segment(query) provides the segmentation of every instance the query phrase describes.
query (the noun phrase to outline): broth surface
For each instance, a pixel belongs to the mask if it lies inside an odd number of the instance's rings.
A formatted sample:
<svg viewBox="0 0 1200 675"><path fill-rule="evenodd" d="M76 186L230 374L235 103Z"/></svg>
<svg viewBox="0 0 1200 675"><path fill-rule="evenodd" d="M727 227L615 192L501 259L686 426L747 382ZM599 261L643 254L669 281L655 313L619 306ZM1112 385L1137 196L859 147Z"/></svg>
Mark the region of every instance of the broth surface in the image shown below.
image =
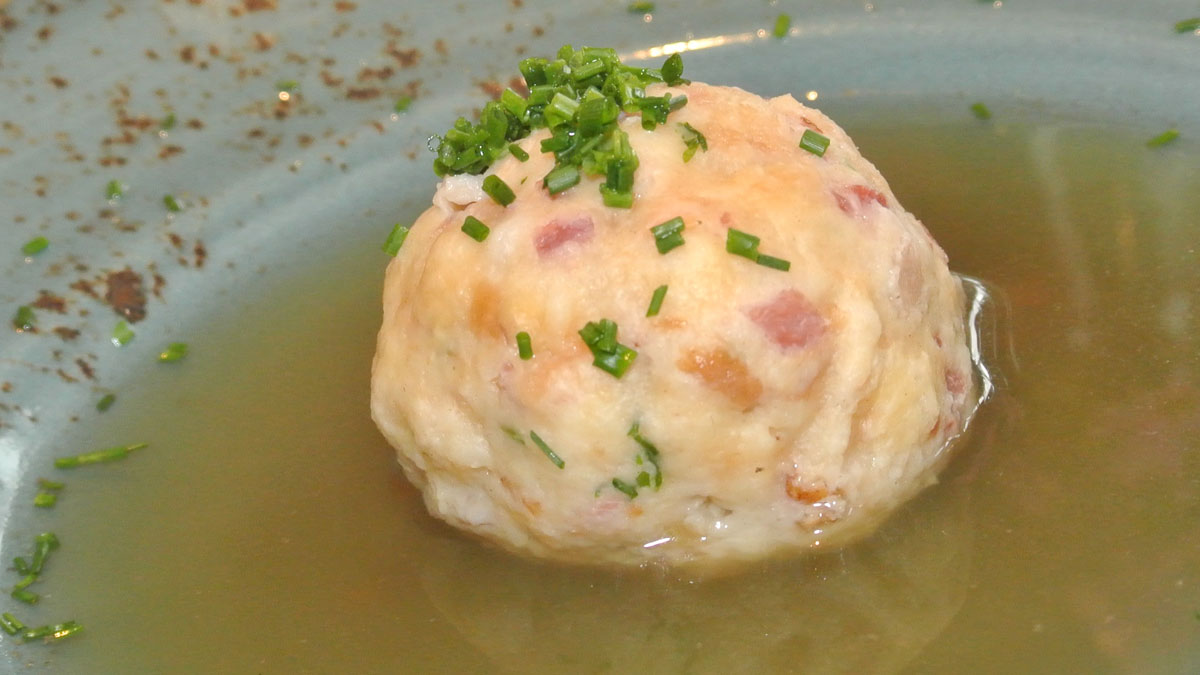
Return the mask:
<svg viewBox="0 0 1200 675"><path fill-rule="evenodd" d="M764 564L721 579L691 580L649 571L615 572L549 566L497 552L430 519L368 417L368 378L378 323L384 229L303 262L304 276L265 279L192 338L189 359L124 386L119 404L95 422L95 438L151 445L123 463L73 473L57 510L38 516L62 538L39 612L80 619L87 632L60 645L19 647L29 664L62 673L177 672L668 672L1183 672L1200 670L1200 271L1200 152L1193 140L1149 150L1140 132L1048 121L931 124L925 115L897 117L828 107L948 252L953 270L982 279L994 295L986 337L1001 381L938 484L901 509L877 533L848 549Z"/></svg>

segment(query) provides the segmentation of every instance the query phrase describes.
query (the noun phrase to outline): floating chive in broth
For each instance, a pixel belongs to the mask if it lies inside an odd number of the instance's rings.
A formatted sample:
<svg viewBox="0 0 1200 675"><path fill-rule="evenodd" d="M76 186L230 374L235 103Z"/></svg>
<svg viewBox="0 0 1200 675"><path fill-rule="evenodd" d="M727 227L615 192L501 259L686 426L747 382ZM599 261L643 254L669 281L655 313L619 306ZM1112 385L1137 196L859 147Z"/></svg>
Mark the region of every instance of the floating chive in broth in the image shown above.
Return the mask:
<svg viewBox="0 0 1200 675"><path fill-rule="evenodd" d="M1021 672L1033 664L1085 672L1185 672L1200 656L1195 638L1200 598L1200 553L1194 543L1200 516L1200 363L1200 280L1194 195L1200 194L1200 150L1186 136L1166 147L1145 148L1150 131L995 117L984 126L955 102L939 111L832 110L946 249L953 269L987 280L999 324L988 325L1004 384L935 486L901 509L878 533L844 551L758 565L744 573L696 582L649 570L615 573L526 562L487 547L431 520L367 416L367 383L384 255L376 232L357 248L314 254L298 277L265 282L236 312L239 328L188 336L198 349L159 386L135 379L120 388L122 403L96 419L97 434L151 443L135 459L70 473L70 499L52 512L63 546L37 590L88 629L47 653L39 643L20 648L28 660L50 660L51 672L497 672L610 672L646 670L699 673L816 671L956 673L973 670ZM512 430L527 452L540 453L527 430ZM686 288L672 284L663 314ZM29 608L18 604L16 617L34 627ZM957 110L962 123L933 125Z"/></svg>

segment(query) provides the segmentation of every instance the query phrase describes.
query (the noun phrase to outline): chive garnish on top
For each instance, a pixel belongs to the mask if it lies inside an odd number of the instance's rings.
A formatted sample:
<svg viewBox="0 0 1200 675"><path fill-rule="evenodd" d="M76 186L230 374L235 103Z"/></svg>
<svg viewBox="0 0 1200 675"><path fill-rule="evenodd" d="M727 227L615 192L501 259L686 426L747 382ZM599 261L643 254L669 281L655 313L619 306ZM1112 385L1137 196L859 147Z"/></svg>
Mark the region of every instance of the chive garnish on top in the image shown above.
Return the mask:
<svg viewBox="0 0 1200 675"><path fill-rule="evenodd" d="M512 146L513 142L529 136L532 131L544 128L550 132L541 149L555 155L555 168L544 178L544 185L552 195L576 185L582 175L604 177L601 192L608 206L625 207L632 203L632 178L638 162L625 133L618 125L619 114L640 115L643 127L649 129L666 122L668 114L686 103L686 97L646 96L645 88L656 81L674 85L684 84L682 59L677 53L667 59L659 70L623 65L614 49L563 46L554 59L528 58L519 63L529 93L525 97L510 89L481 109L478 123L462 117L438 140L433 169L438 176L483 173Z"/></svg>
<svg viewBox="0 0 1200 675"><path fill-rule="evenodd" d="M806 129L803 134L799 143L799 147L819 157L824 155L830 143L830 139L823 135L810 129Z"/></svg>
<svg viewBox="0 0 1200 675"><path fill-rule="evenodd" d="M163 362L174 362L179 361L186 357L189 349L187 343L177 342L172 342L162 351L158 354L158 361Z"/></svg>
<svg viewBox="0 0 1200 675"><path fill-rule="evenodd" d="M971 111L976 118L982 120L987 120L991 118L992 114L989 108L982 102L975 102L970 107Z"/></svg>
<svg viewBox="0 0 1200 675"><path fill-rule="evenodd" d="M467 215L460 230L478 242L483 242L488 236L490 232L490 228L485 224L473 216Z"/></svg>
<svg viewBox="0 0 1200 675"><path fill-rule="evenodd" d="M647 310L646 315L648 317L656 316L660 310L668 289L668 286L664 284L656 288L653 293L652 298Z"/></svg>
<svg viewBox="0 0 1200 675"><path fill-rule="evenodd" d="M26 305L22 305L17 308L12 319L12 325L15 331L20 332L29 332L35 330L36 320L36 315L32 308Z"/></svg>
<svg viewBox="0 0 1200 675"><path fill-rule="evenodd" d="M505 207L512 203L515 199L515 194L509 186L501 179L495 175L489 175L484 180L482 186L483 191L497 203Z"/></svg>
<svg viewBox="0 0 1200 675"><path fill-rule="evenodd" d="M518 354L520 359L525 360L531 359L533 355L530 333L523 331L516 333L516 340L518 348Z"/></svg>
<svg viewBox="0 0 1200 675"><path fill-rule="evenodd" d="M685 243L681 232L686 228L682 217L676 217L651 228L651 232L655 240L655 244L659 253L664 254Z"/></svg>
<svg viewBox="0 0 1200 675"><path fill-rule="evenodd" d="M697 148L707 152L708 149L707 140L703 133L693 127L690 123L685 122L678 125L681 130L685 144L685 150L682 156L684 163L688 162L695 155Z"/></svg>
<svg viewBox="0 0 1200 675"><path fill-rule="evenodd" d="M602 319L598 322L588 322L579 334L594 356L593 365L618 378L625 373L637 357L637 351L617 342L618 325L610 319Z"/></svg>
<svg viewBox="0 0 1200 675"><path fill-rule="evenodd" d="M552 450L544 440L534 431L530 431L530 438L535 444L546 456L554 465L560 469L564 468L565 464L564 460Z"/></svg>
<svg viewBox="0 0 1200 675"><path fill-rule="evenodd" d="M130 342L135 336L134 332L124 320L117 322L114 328L111 339L114 346L121 347Z"/></svg>
<svg viewBox="0 0 1200 675"><path fill-rule="evenodd" d="M1200 17L1193 18L1182 20L1174 24L1174 30L1178 33L1185 33L1194 32L1200 30Z"/></svg>

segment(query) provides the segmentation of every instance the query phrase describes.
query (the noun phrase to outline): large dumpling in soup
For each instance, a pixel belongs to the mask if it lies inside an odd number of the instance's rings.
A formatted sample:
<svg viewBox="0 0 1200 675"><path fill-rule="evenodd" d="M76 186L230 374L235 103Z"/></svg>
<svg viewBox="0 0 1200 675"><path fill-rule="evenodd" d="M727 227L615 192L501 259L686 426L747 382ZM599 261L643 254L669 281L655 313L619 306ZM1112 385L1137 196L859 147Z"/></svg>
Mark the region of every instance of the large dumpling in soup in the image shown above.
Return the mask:
<svg viewBox="0 0 1200 675"><path fill-rule="evenodd" d="M507 156L488 169L515 191L515 201L504 207L482 192L482 176L448 176L387 270L371 395L372 415L433 515L515 551L564 561L620 564L723 562L835 543L869 530L884 514L931 483L947 444L966 424L976 388L967 344L963 292L942 251L835 122L787 96L767 100L739 89L694 83L647 92L685 94L689 102L653 132L643 129L636 114L619 121L639 158L632 209L605 207L594 177L552 197L541 184L555 158L539 150L544 130L520 141L528 160ZM799 145L806 129L830 139L823 156ZM682 159L692 133L683 123L705 135L707 146ZM462 231L469 216L490 228L482 242ZM650 229L678 218L684 226L675 236ZM528 334L532 357L521 358L518 334ZM657 290L661 298L656 315L646 316Z"/></svg>

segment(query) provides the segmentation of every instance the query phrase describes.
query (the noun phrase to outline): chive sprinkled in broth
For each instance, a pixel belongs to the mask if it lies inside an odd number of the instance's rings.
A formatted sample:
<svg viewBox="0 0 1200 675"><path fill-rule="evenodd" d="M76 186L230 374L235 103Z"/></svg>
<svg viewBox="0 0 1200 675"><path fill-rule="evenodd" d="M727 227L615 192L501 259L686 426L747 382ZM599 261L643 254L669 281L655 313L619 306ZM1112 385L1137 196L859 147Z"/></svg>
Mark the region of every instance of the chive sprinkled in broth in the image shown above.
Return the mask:
<svg viewBox="0 0 1200 675"><path fill-rule="evenodd" d="M5 612L0 615L0 628L10 635L16 635L26 629L25 623L23 623L12 614L8 612Z"/></svg>
<svg viewBox="0 0 1200 675"><path fill-rule="evenodd" d="M164 350L160 352L157 358L158 361L167 363L180 361L187 356L189 349L187 343L177 342L171 342Z"/></svg>
<svg viewBox="0 0 1200 675"><path fill-rule="evenodd" d="M685 122L678 125L682 132L683 138L685 145L685 150L682 156L684 163L688 162L695 154L698 149L708 152L707 140L703 133L693 127L690 123Z"/></svg>
<svg viewBox="0 0 1200 675"><path fill-rule="evenodd" d="M631 2L627 7L627 12L638 14L645 14L655 12L655 3L651 2Z"/></svg>
<svg viewBox="0 0 1200 675"><path fill-rule="evenodd" d="M1200 31L1200 17L1196 17L1179 21L1174 24L1174 30L1178 33L1187 33Z"/></svg>
<svg viewBox="0 0 1200 675"><path fill-rule="evenodd" d="M16 332L30 332L34 330L36 326L36 315L32 308L26 305L20 305L14 313L11 323Z"/></svg>
<svg viewBox="0 0 1200 675"><path fill-rule="evenodd" d="M975 117L980 120L986 120L991 119L992 114L987 105L982 102L975 102L970 106L970 110Z"/></svg>
<svg viewBox="0 0 1200 675"><path fill-rule="evenodd" d="M806 129L803 134L799 143L799 147L819 157L823 157L830 143L830 139L823 135L810 129Z"/></svg>
<svg viewBox="0 0 1200 675"><path fill-rule="evenodd" d="M43 236L38 236L26 242L21 249L23 254L27 256L32 256L42 252L49 246L49 242L47 238Z"/></svg>
<svg viewBox="0 0 1200 675"><path fill-rule="evenodd" d="M1180 137L1180 133L1177 129L1171 128L1155 136L1147 141L1146 144L1149 147L1160 147L1172 142Z"/></svg>
<svg viewBox="0 0 1200 675"><path fill-rule="evenodd" d="M532 358L533 354L531 338L528 332L523 331L516 333L516 342L517 342L519 358L523 360L528 360Z"/></svg>
<svg viewBox="0 0 1200 675"><path fill-rule="evenodd" d="M792 20L789 14L782 13L777 16L775 21L772 33L775 38L783 38L787 36L790 29Z"/></svg>
<svg viewBox="0 0 1200 675"><path fill-rule="evenodd" d="M54 642L65 638L75 634L83 630L83 626L76 621L70 620L62 623L51 625L45 625L37 628L26 630L21 636L24 641L42 640L46 642Z"/></svg>
<svg viewBox="0 0 1200 675"><path fill-rule="evenodd" d="M169 131L175 127L178 119L173 111L167 114L160 122L159 127L160 131Z"/></svg>
<svg viewBox="0 0 1200 675"><path fill-rule="evenodd" d="M559 470L564 468L565 464L564 460L553 450L548 445L544 440L533 431L530 431L530 437L533 442Z"/></svg>
<svg viewBox="0 0 1200 675"><path fill-rule="evenodd" d="M174 196L170 194L164 195L162 200L165 208L172 213L177 213L182 211L182 207Z"/></svg>
<svg viewBox="0 0 1200 675"><path fill-rule="evenodd" d="M646 317L652 317L658 315L667 292L669 286L664 284L656 288L653 294L646 313Z"/></svg>
<svg viewBox="0 0 1200 675"><path fill-rule="evenodd" d="M121 320L117 322L112 333L111 342L118 347L124 346L134 339L135 334L126 321Z"/></svg>
<svg viewBox="0 0 1200 675"><path fill-rule="evenodd" d="M401 96L395 103L393 107L394 112L399 113L403 113L407 111L411 105L413 100L410 96Z"/></svg>
<svg viewBox="0 0 1200 675"><path fill-rule="evenodd" d="M54 467L61 469L68 469L87 465L117 461L125 458L135 451L148 447L148 443L138 443L129 445L112 447L72 456L55 458Z"/></svg>
<svg viewBox="0 0 1200 675"><path fill-rule="evenodd" d="M399 251L410 231L411 225L396 223L381 248L387 254L394 257Z"/></svg>
<svg viewBox="0 0 1200 675"><path fill-rule="evenodd" d="M38 491L33 500L33 506L40 508L52 508L56 505L57 499L57 494L53 492Z"/></svg>
<svg viewBox="0 0 1200 675"><path fill-rule="evenodd" d="M495 175L489 175L484 180L482 186L483 191L497 203L505 207L512 203L515 199L515 195L512 189L501 179Z"/></svg>
<svg viewBox="0 0 1200 675"><path fill-rule="evenodd" d="M473 216L467 215L461 228L462 231L477 242L482 242L487 238L490 233L490 228L485 224Z"/></svg>
<svg viewBox="0 0 1200 675"><path fill-rule="evenodd" d="M650 229L655 240L655 244L659 253L663 255L685 243L682 235L685 225L682 217L675 217Z"/></svg>
<svg viewBox="0 0 1200 675"><path fill-rule="evenodd" d="M99 400L96 405L96 409L100 412L105 412L116 402L116 395L112 393L108 393Z"/></svg>
<svg viewBox="0 0 1200 675"><path fill-rule="evenodd" d="M110 201L118 200L122 197L124 193L122 184L117 180L114 179L109 181L106 185L105 192L106 198Z"/></svg>

